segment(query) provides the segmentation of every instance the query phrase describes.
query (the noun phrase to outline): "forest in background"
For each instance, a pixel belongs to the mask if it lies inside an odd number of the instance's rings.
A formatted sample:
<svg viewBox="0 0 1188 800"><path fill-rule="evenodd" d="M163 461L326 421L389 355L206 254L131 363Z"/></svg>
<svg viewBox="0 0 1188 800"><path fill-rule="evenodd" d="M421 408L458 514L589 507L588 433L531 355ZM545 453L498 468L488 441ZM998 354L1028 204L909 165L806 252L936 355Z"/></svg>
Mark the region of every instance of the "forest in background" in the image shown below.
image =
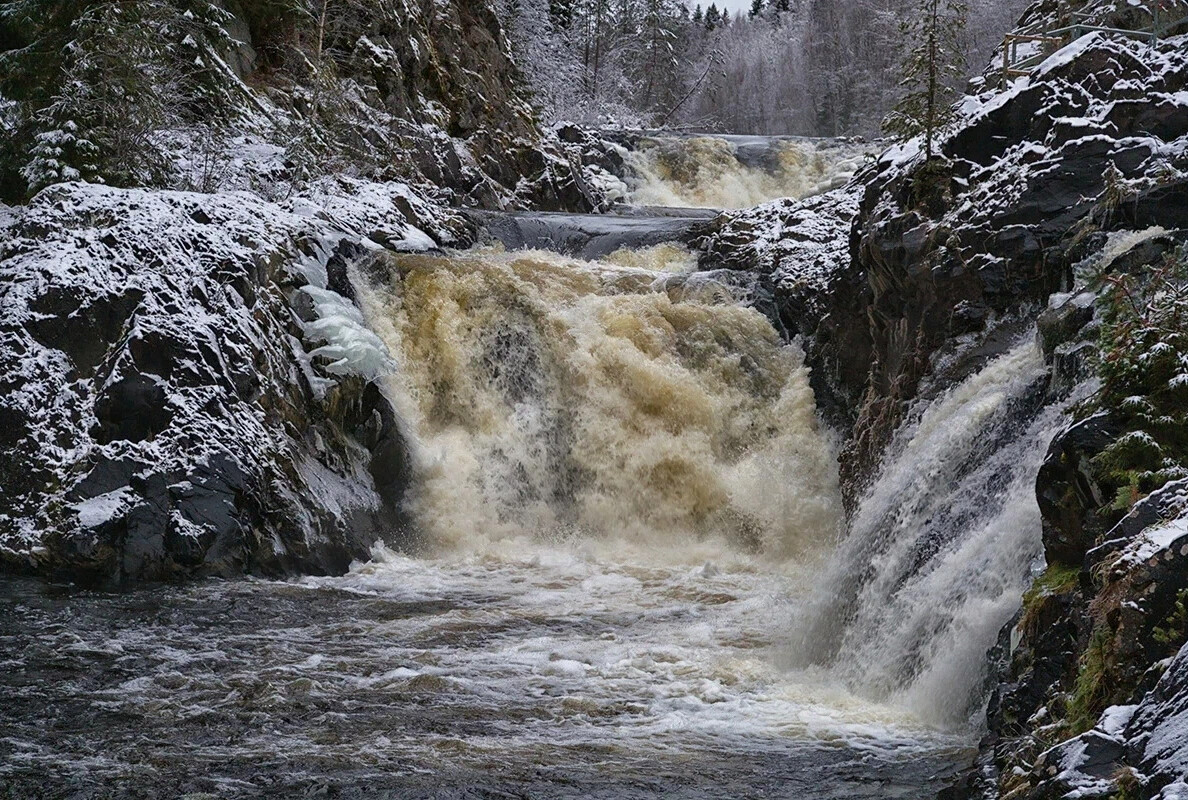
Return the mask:
<svg viewBox="0 0 1188 800"><path fill-rule="evenodd" d="M509 36L546 118L598 125L665 126L765 135L866 136L878 134L883 120L900 95L901 64L907 47L900 23L915 14L916 0L754 0L749 12L725 13L712 1L690 7L681 0L500 0ZM968 75L979 74L1004 33L1012 27L1027 0L970 0L962 40Z"/></svg>

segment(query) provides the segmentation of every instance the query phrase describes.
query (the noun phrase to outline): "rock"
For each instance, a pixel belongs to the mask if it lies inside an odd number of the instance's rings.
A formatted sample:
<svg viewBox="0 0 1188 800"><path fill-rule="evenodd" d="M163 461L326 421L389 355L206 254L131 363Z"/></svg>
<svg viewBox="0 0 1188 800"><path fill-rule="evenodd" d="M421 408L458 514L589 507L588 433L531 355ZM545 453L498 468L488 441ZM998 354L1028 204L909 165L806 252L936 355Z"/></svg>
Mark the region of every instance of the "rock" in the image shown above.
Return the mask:
<svg viewBox="0 0 1188 800"><path fill-rule="evenodd" d="M394 411L373 380L380 355L323 371L316 356L337 336L348 336L352 303L351 265L376 248L322 220L241 195L195 194L113 189L79 184L54 187L35 198L0 247L4 336L0 341L0 482L0 568L101 585L202 575L339 573L380 539L395 541L412 529L401 505L413 462ZM369 230L382 217L395 238L433 243L397 207L418 211L416 221L444 239L468 228L401 187L346 182L318 202L351 230ZM328 328L320 323L329 311L338 315ZM299 315L289 303L305 298Z"/></svg>
<svg viewBox="0 0 1188 800"><path fill-rule="evenodd" d="M697 243L702 252L699 264L702 269L746 270L758 274L763 293L771 295L771 307L765 309L776 327L790 337L801 336L812 371L811 380L819 408L830 423L843 430L852 425L869 365L864 359L870 352L865 304L869 290L861 272L851 268L849 240L862 186L855 184L802 200L777 200L752 209L721 214L710 223Z"/></svg>

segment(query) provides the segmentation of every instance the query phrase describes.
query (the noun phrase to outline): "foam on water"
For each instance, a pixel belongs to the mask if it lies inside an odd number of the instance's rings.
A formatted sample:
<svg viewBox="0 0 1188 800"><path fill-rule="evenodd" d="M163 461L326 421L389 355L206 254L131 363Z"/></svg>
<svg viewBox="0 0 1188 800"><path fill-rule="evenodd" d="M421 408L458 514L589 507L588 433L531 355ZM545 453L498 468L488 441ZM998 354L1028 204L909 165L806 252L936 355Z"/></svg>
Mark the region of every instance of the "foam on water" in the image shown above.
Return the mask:
<svg viewBox="0 0 1188 800"><path fill-rule="evenodd" d="M801 350L784 344L764 316L732 302L730 288L676 276L690 267L687 250L664 245L591 263L538 251L507 253L484 249L447 257L406 255L390 259L390 284L373 288L364 300L369 320L402 367L389 386L416 442L421 466L411 507L434 550L524 555L548 543L565 543L624 562L699 563L760 557L774 563L819 552L837 537L840 506L833 445L817 419Z"/></svg>
<svg viewBox="0 0 1188 800"><path fill-rule="evenodd" d="M818 422L801 350L783 343L764 316L737 303L737 288L698 273L687 250L669 245L584 262L536 251L387 256L368 270L380 283L360 292L365 321L398 367L387 385L413 443L416 479L410 500L420 544L400 554L381 546L344 576L147 588L143 594L56 597L0 586L0 688L11 700L0 713L16 755L0 766L5 785L103 790L131 781L163 796L185 791L303 796L331 787L396 796L459 796L474 792L588 798L768 796L813 800L918 798L971 757L986 649L1018 604L1040 541L1032 480L1060 409L1042 409L1042 359L1029 341L918 409L895 438L883 470L839 546L841 518L834 443ZM31 680L49 663L62 681ZM101 753L93 749L93 730L104 730Z"/></svg>
<svg viewBox="0 0 1188 800"><path fill-rule="evenodd" d="M787 658L792 664L819 664L861 696L906 708L931 724L955 729L980 726L988 652L1014 612L1042 559L1041 524L1033 483L1049 443L1062 424L1065 404L1044 405L1045 364L1033 337L1029 337L945 394L923 404L895 436L880 475L865 496L806 613L798 618Z"/></svg>
<svg viewBox="0 0 1188 800"><path fill-rule="evenodd" d="M969 744L965 740L933 733L905 707L862 699L823 671L785 672L772 655L781 642L771 623L801 598L810 571L789 569L774 572L742 564L722 568L710 563L696 567L612 562L568 548L547 545L523 556L454 553L436 558L410 558L378 547L372 560L340 579L306 579L305 584L362 592L410 603L429 602L448 596L463 601L447 618L434 617L400 637L432 648L431 666L400 677L403 681L427 674L458 682L467 703L497 710L517 704L515 698L552 698L559 711L518 725L514 735L519 747L601 744L640 754L722 747L733 750L782 749L794 742L815 742L872 752L891 759ZM460 647L453 634L466 630L503 633L483 636L483 647Z"/></svg>
<svg viewBox="0 0 1188 800"><path fill-rule="evenodd" d="M845 183L862 164L864 151L860 145L848 146L837 142L785 139L756 140L740 145L736 137L695 136L678 138L644 139L638 149L628 153L627 162L634 176L630 200L637 205L653 206L733 209L754 206L771 199L785 197L800 198L832 189ZM752 157L746 151L760 151Z"/></svg>

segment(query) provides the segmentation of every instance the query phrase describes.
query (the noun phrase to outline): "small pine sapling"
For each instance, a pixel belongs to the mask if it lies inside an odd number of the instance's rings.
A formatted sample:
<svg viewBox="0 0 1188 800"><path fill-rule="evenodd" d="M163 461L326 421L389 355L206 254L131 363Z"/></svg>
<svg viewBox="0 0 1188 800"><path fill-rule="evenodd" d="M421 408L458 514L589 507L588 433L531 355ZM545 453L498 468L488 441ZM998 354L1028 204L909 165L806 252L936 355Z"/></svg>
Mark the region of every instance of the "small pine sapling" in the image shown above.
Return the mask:
<svg viewBox="0 0 1188 800"><path fill-rule="evenodd" d="M960 42L968 17L968 7L960 0L919 0L916 14L901 24L901 31L911 47L903 63L903 74L900 84L906 92L883 123L887 133L907 139L923 133L925 161L931 161L935 156L935 142L939 133L953 118L954 83L961 76L965 61Z"/></svg>

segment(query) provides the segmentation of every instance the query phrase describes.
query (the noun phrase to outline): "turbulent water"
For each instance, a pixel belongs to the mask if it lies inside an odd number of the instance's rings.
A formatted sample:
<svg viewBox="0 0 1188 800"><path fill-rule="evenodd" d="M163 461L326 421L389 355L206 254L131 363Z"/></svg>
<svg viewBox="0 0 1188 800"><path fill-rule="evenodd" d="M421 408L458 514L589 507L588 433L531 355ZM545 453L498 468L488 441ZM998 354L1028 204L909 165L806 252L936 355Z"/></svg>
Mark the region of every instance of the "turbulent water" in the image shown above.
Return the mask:
<svg viewBox="0 0 1188 800"><path fill-rule="evenodd" d="M1035 477L1050 442L1063 423L1064 403L1045 405L1046 368L1033 336L1029 337L942 396L918 408L916 416L897 433L880 476L860 504L843 547L836 551L805 614L794 624L788 659L795 665L818 663L862 697L912 709L922 719L951 730L978 725L983 707L987 652L1020 604L1019 599L1042 564L1039 509L1035 497Z"/></svg>
<svg viewBox="0 0 1188 800"><path fill-rule="evenodd" d="M783 344L765 317L737 303L729 287L684 274L694 266L688 251L666 245L641 251L625 251L593 264L538 251L505 254L485 250L453 258L407 256L392 260L392 282L368 298L369 317L402 367L390 387L415 439L423 474L411 506L433 545L458 548L531 551L540 542L575 541L604 555L694 561L739 553L785 559L833 541L841 516L833 447L816 422L814 401L799 349Z"/></svg>
<svg viewBox="0 0 1188 800"><path fill-rule="evenodd" d="M626 159L633 175L631 201L639 205L650 206L730 209L748 207L780 197L799 198L829 190L845 183L861 165L869 148L864 144L802 138L753 137L722 135L644 139Z"/></svg>
<svg viewBox="0 0 1188 800"><path fill-rule="evenodd" d="M397 366L386 386L413 444L416 480L408 503L418 528L400 552L381 546L343 577L148 588L124 594L81 593L18 581L0 584L0 753L0 782L13 797L649 797L926 798L967 761L978 734L983 663L999 629L1016 607L1039 548L1038 516L1030 482L1060 413L1041 404L1043 364L1027 341L950 391L922 404L897 436L884 470L843 535L834 441L818 422L802 354L744 302L746 291L698 273L688 250L663 244L587 262L540 251L389 256L369 268L362 309Z"/></svg>

